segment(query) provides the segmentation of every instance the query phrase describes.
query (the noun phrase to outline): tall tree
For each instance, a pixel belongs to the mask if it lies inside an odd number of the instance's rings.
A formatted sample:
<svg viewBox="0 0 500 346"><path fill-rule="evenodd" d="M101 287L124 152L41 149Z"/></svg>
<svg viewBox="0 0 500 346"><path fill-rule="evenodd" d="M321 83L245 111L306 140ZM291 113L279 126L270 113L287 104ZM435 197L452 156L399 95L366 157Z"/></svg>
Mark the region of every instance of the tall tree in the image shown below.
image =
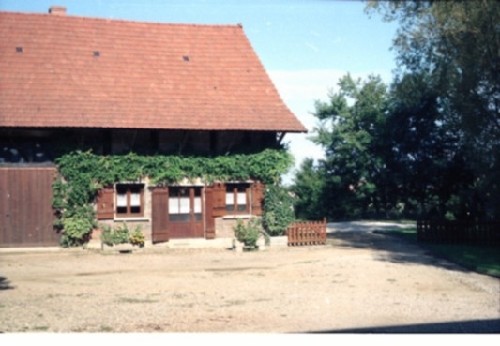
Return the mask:
<svg viewBox="0 0 500 346"><path fill-rule="evenodd" d="M461 212L456 205L456 193L466 184L471 184L467 169L463 162L463 156L458 145L459 136L447 129L442 118L438 105L438 97L434 91L429 85L429 76L414 73L405 75L402 80L392 85L390 96L390 109L386 128L391 150L388 160L388 169L393 185L390 193L402 204L402 211L406 216L415 217L423 216L446 217L455 217Z"/></svg>
<svg viewBox="0 0 500 346"><path fill-rule="evenodd" d="M400 25L393 46L398 55L399 74L394 84L403 83L408 75L419 76L426 75L426 89L431 90L435 97L435 106L433 110L439 112L439 125L443 130L456 135L458 147L454 157L463 157L463 172L470 171L474 175L471 184L463 184L460 193L464 205L469 204L467 213L480 217L492 218L500 216L500 72L500 33L498 29L500 21L500 2L493 0L469 1L408 1L369 1L367 7L368 12L378 11L383 14L385 20L398 21Z"/></svg>
<svg viewBox="0 0 500 346"><path fill-rule="evenodd" d="M298 197L295 200L295 212L298 219L312 219L316 220L324 218L327 214L327 209L322 197L324 190L324 179L325 175L322 165L315 165L314 160L310 158L306 158L302 163L298 171L295 176L292 188L293 193Z"/></svg>
<svg viewBox="0 0 500 346"><path fill-rule="evenodd" d="M384 133L387 103L386 87L379 77L370 76L367 81L355 80L348 74L339 81L340 92L330 95L329 102L316 102L316 108L315 115L320 123L312 139L315 143L320 144L325 150L325 160L321 162L324 184L322 196L323 201L328 207L327 211L330 217L337 218L350 218L384 213L386 206L385 195L383 191L386 177L385 172L386 167L384 156L386 149L385 137Z"/></svg>

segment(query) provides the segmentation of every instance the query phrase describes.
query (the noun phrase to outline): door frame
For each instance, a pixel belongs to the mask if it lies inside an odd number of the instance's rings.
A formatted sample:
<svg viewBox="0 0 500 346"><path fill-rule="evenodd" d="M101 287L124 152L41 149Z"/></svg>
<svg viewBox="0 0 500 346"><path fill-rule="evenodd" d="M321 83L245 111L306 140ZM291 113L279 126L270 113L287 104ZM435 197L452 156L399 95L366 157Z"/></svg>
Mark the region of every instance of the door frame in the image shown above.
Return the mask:
<svg viewBox="0 0 500 346"><path fill-rule="evenodd" d="M200 185L174 185L166 187L154 188L152 192L152 243L165 242L171 239L205 238L205 216L206 212L205 193L205 187ZM171 215L176 215L170 213L171 203L171 198L179 198L178 210L187 206L180 206L181 201L180 198L187 198L182 196L173 197L172 193L178 189L187 189L189 193L189 215L186 221L181 220L171 221ZM200 197L201 209L201 213L195 213L195 198ZM196 221L196 214L200 214L199 219ZM196 192L196 189L199 189L199 196ZM185 213L177 213L180 215Z"/></svg>

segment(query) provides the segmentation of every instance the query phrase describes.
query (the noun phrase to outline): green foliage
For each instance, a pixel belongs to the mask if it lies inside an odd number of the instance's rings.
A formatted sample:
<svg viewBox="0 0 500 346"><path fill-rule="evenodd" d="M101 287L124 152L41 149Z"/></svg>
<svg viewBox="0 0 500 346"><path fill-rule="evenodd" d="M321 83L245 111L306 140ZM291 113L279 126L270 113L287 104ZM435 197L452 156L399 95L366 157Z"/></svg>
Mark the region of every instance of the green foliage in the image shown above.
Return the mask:
<svg viewBox="0 0 500 346"><path fill-rule="evenodd" d="M297 173L296 173L292 190L296 197L294 201L294 207L297 218L307 220L307 219L314 220L322 219L327 213L323 199L323 195L325 188L325 174L323 171L323 166L315 165L313 159L305 159L302 163Z"/></svg>
<svg viewBox="0 0 500 346"><path fill-rule="evenodd" d="M467 191L472 181L472 172L459 145L459 134L445 126L446 119L441 114L437 95L427 74L408 74L388 91L378 78L372 77L365 82L355 81L348 75L341 79L339 92L330 96L330 102L316 102L316 115L320 123L312 140L325 148L325 158L316 164L311 160L304 161L296 177L293 190L299 198L296 205L299 218L310 219L326 216L333 219L422 217L443 218L462 218L473 210L476 199Z"/></svg>
<svg viewBox="0 0 500 346"><path fill-rule="evenodd" d="M57 229L63 229L67 218L77 217L86 219L89 224L95 225L95 214L92 207L98 189L123 181L137 181L147 176L151 179L153 184L164 185L176 183L185 178L192 179L200 177L209 182L217 180L246 180L250 179L259 180L267 184L275 183L293 164L293 157L284 149L267 149L259 153L211 157L188 157L155 155L151 156L142 156L132 153L125 155L103 156L94 154L90 151L85 152L74 151L61 155L56 161L61 177L53 183L54 198L53 206L56 211L57 219L54 225ZM76 233L63 232L66 242L72 246L81 244L86 238ZM87 231L87 235L92 230L91 226Z"/></svg>
<svg viewBox="0 0 500 346"><path fill-rule="evenodd" d="M64 218L63 223L64 232L61 238L61 244L66 247L80 245L87 241L88 234L90 233L93 228L93 222L88 219L84 217L75 216Z"/></svg>
<svg viewBox="0 0 500 346"><path fill-rule="evenodd" d="M285 150L267 149L259 153L209 157L188 157L156 155L152 156L139 156L133 153L126 155L102 156L87 152L74 151L62 156L56 160L61 173L65 180L72 183L68 193L69 202L82 202L92 200L96 191L101 187L122 181L134 181L146 176L150 177L155 184L169 184L178 182L184 178L193 178L201 177L208 181L221 180L240 180L253 179L260 180L266 184L279 181L280 175L287 171L293 163L293 157Z"/></svg>
<svg viewBox="0 0 500 346"><path fill-rule="evenodd" d="M238 220L237 224L234 228L235 236L237 240L243 243L245 247L255 248L259 237L262 232L262 224L260 219L256 218L252 218L245 224L242 220Z"/></svg>
<svg viewBox="0 0 500 346"><path fill-rule="evenodd" d="M114 234L113 230L110 226L106 225L102 225L104 226L101 226L101 230L102 230L100 238L102 243L109 246L114 246L115 242L114 238Z"/></svg>
<svg viewBox="0 0 500 346"><path fill-rule="evenodd" d="M420 247L425 249L435 256L444 258L476 272L500 278L500 248L494 245L460 244L434 244L418 242L417 237L417 228L398 228L390 231L379 231L380 233L400 237L406 241L416 244Z"/></svg>
<svg viewBox="0 0 500 346"><path fill-rule="evenodd" d="M124 222L122 226L119 226L115 228L113 232L113 236L114 244L116 245L129 243L130 232L126 223Z"/></svg>
<svg viewBox="0 0 500 346"><path fill-rule="evenodd" d="M298 173L294 190L300 198L306 199L299 202L300 217L308 219L328 216L335 219L352 218L383 213L386 203L384 191L386 162L386 154L389 150L385 130L388 105L387 89L379 77L371 76L365 81L355 80L348 74L341 78L338 84L340 88L339 92L331 95L328 102L317 102L315 115L320 122L311 140L325 148L325 158L315 167L312 161L305 161ZM316 215L324 210L327 214ZM322 205L328 205L327 209Z"/></svg>
<svg viewBox="0 0 500 346"><path fill-rule="evenodd" d="M280 236L285 234L287 227L295 220L294 205L294 201L290 192L286 189L277 185L270 185L266 188L263 218L263 226L269 236Z"/></svg>
<svg viewBox="0 0 500 346"><path fill-rule="evenodd" d="M300 198L296 209L301 218L309 218L326 204L327 216L334 219L377 217L420 217L446 219L495 219L500 214L500 125L498 64L500 3L493 0L473 1L383 1L369 0L367 12L381 11L386 21L397 21L400 26L393 43L399 68L389 91L374 76L362 83L347 75L339 81L340 92L332 94L327 102L317 102L315 115L320 122L312 140L325 148L325 159L315 164L311 161L306 161L297 175L294 190Z"/></svg>
<svg viewBox="0 0 500 346"><path fill-rule="evenodd" d="M135 230L129 234L129 243L135 246L144 247L145 238L140 226L137 226Z"/></svg>
<svg viewBox="0 0 500 346"><path fill-rule="evenodd" d="M450 218L494 219L500 214L500 131L499 105L500 85L498 76L500 43L498 24L500 20L500 3L494 0L474 1L372 1L366 6L369 12L379 11L387 21L397 21L400 26L395 38L393 47L397 54L399 70L394 83L396 106L400 119L406 118L410 123L423 118L432 131L424 137L423 145L415 145L416 152L427 152L423 158L416 157L427 176L419 176L420 186L426 187L421 193L430 196L425 201L421 195L414 198L425 213L432 212ZM400 122L399 128L409 130L416 128ZM437 155L428 148L430 143L431 149L438 149ZM427 170L429 161L432 166Z"/></svg>
<svg viewBox="0 0 500 346"><path fill-rule="evenodd" d="M132 232L128 227L128 226L124 221L123 225L113 228L108 225L102 225L101 242L104 244L110 246L129 243L135 246L144 247L144 236L139 225Z"/></svg>

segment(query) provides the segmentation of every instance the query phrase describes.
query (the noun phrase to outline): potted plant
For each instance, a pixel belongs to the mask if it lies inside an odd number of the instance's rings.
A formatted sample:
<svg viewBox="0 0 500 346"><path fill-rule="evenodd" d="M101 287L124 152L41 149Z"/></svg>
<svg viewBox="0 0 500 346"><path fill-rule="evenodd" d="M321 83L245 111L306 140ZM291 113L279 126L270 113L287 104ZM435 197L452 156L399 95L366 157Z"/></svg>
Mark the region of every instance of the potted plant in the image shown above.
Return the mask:
<svg viewBox="0 0 500 346"><path fill-rule="evenodd" d="M130 231L126 223L123 223L123 226L119 226L114 229L107 225L102 226L101 240L101 244L113 247L118 247L120 252L130 252L131 250L130 245L135 246L144 247L144 235L141 230L140 226L137 226L133 232Z"/></svg>
<svg viewBox="0 0 500 346"><path fill-rule="evenodd" d="M129 239L130 244L143 248L144 246L145 238L140 226L137 226L134 231L130 234Z"/></svg>
<svg viewBox="0 0 500 346"><path fill-rule="evenodd" d="M257 242L259 238L262 231L262 228L260 219L253 218L248 221L246 225L242 220L238 220L236 225L234 229L236 239L244 245L244 250L250 251L256 249L257 249Z"/></svg>

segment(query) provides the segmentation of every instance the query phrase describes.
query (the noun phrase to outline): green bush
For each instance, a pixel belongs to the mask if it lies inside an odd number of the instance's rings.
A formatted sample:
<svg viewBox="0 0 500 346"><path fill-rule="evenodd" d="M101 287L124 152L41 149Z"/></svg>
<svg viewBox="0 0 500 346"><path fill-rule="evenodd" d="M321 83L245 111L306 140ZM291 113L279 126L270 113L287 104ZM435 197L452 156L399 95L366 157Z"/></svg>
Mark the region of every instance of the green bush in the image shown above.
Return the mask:
<svg viewBox="0 0 500 346"><path fill-rule="evenodd" d="M110 226L106 225L101 226L101 228L102 230L100 238L102 243L109 246L114 246L114 234L113 230Z"/></svg>
<svg viewBox="0 0 500 346"><path fill-rule="evenodd" d="M101 242L104 244L110 246L129 243L135 246L143 247L145 239L143 232L142 234L141 226L137 226L132 233L129 229L127 224L123 222L123 225L115 228L114 229L107 225L102 225Z"/></svg>
<svg viewBox="0 0 500 346"><path fill-rule="evenodd" d="M293 206L294 203L292 194L286 189L280 186L272 185L266 189L264 209L263 220L263 225L267 234L271 236L280 236L285 234L287 228L295 219L294 207Z"/></svg>
<svg viewBox="0 0 500 346"><path fill-rule="evenodd" d="M116 245L129 243L129 240L130 232L126 223L123 223L123 226L118 226L118 227L114 229L114 235L113 237L115 246Z"/></svg>
<svg viewBox="0 0 500 346"><path fill-rule="evenodd" d="M134 245L135 246L144 247L145 238L140 226L137 226L134 231L130 234L129 239L130 244Z"/></svg>
<svg viewBox="0 0 500 346"><path fill-rule="evenodd" d="M256 218L253 218L248 221L246 225L242 220L238 220L236 225L234 229L236 239L244 244L245 247L249 247L254 248L257 246L257 241L259 237L262 232L262 227L260 219Z"/></svg>
<svg viewBox="0 0 500 346"><path fill-rule="evenodd" d="M75 216L63 219L62 223L64 231L61 236L61 245L66 247L77 246L83 244L88 241L88 236L92 229L94 225L89 219L84 217Z"/></svg>

